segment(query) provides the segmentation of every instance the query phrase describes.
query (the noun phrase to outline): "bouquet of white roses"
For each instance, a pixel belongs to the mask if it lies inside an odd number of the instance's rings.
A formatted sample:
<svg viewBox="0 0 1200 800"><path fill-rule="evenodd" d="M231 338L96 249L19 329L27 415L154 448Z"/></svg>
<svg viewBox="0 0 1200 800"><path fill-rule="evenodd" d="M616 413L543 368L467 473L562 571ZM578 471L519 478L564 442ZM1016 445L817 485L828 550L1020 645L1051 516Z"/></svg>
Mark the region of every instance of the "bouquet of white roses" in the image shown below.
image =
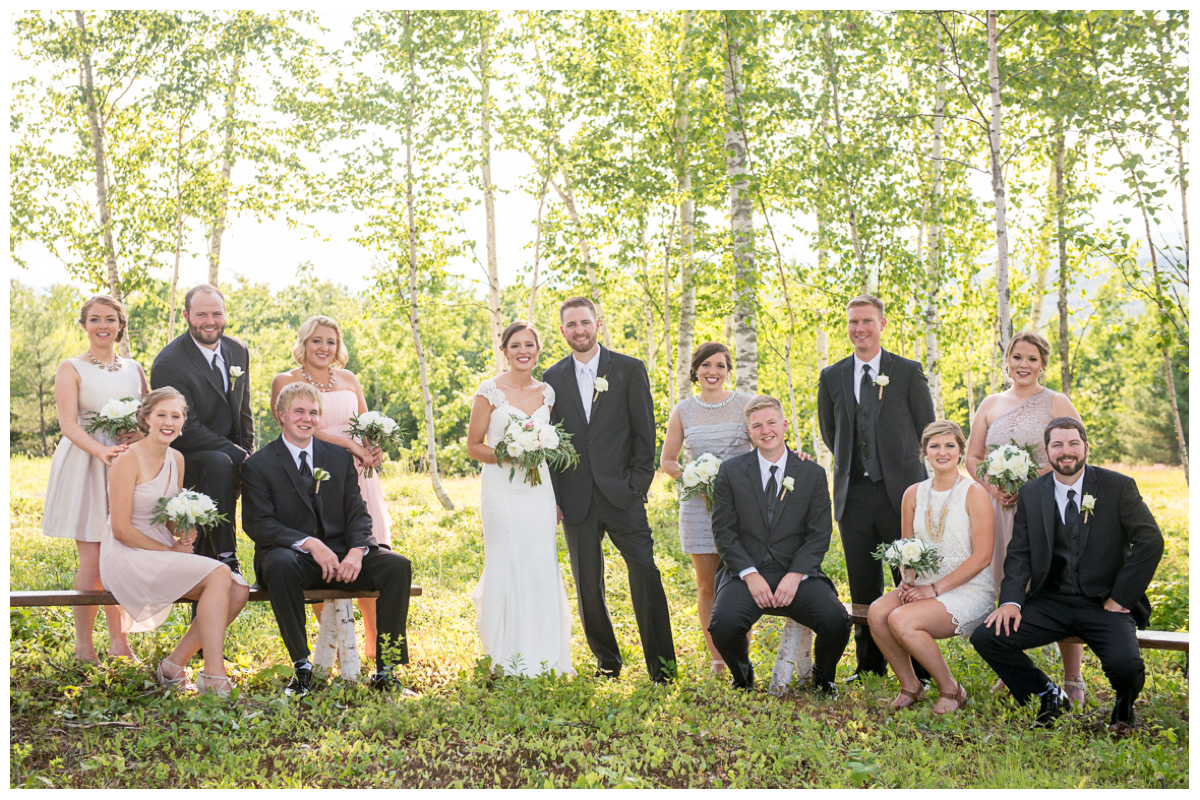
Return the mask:
<svg viewBox="0 0 1200 800"><path fill-rule="evenodd" d="M388 443L400 444L402 433L400 425L391 418L376 411L368 411L350 418L348 434L352 437L358 439L368 449ZM375 468L368 466L363 470L364 477L372 477L375 473Z"/></svg>
<svg viewBox="0 0 1200 800"><path fill-rule="evenodd" d="M544 462L554 469L560 470L575 466L579 460L578 454L570 442L570 435L560 427L530 418L522 420L514 418L507 427L504 434L494 447L498 462L503 458L511 462L509 481L514 479L517 466L522 467L526 472L525 481L532 486L541 485L540 465Z"/></svg>
<svg viewBox="0 0 1200 800"><path fill-rule="evenodd" d="M91 433L102 432L115 439L128 432L137 430L137 411L141 404L140 400L130 397L118 399L111 399L104 404L99 412L89 412L90 418L85 428L86 432Z"/></svg>
<svg viewBox="0 0 1200 800"><path fill-rule="evenodd" d="M710 453L704 453L698 457L684 468L681 478L682 487L680 497L681 503L698 495L703 496L707 513L712 514L713 508L713 498L715 490L715 481L722 461Z"/></svg>
<svg viewBox="0 0 1200 800"><path fill-rule="evenodd" d="M935 548L930 547L918 538L904 538L885 544L880 544L873 554L874 558L883 562L894 568L911 569L915 576L937 573L941 563L941 557Z"/></svg>
<svg viewBox="0 0 1200 800"><path fill-rule="evenodd" d="M1022 486L1039 475L1039 468L1031 445L1021 446L1012 441L1010 444L993 446L978 467L977 473L980 480L995 486L1006 494L1015 495Z"/></svg>
<svg viewBox="0 0 1200 800"><path fill-rule="evenodd" d="M182 539L188 531L228 521L228 516L218 513L216 503L207 495L190 490L185 490L171 498L159 498L151 522L158 524L170 523L174 525L175 537Z"/></svg>

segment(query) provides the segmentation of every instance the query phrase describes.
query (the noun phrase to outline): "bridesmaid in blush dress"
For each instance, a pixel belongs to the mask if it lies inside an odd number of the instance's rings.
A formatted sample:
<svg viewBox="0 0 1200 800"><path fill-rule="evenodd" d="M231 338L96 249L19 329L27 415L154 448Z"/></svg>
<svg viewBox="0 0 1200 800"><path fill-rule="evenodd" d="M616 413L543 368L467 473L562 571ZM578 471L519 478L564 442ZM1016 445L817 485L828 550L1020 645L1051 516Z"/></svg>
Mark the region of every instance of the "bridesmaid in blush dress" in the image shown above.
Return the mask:
<svg viewBox="0 0 1200 800"><path fill-rule="evenodd" d="M990 496L995 514L994 552L991 564L995 588L999 593L1004 575L1004 561L1012 535L1016 499L1015 495L1006 495L998 488L977 478L977 469L986 457L989 448L1014 442L1021 446L1032 445L1042 475L1050 470L1044 447L1044 428L1051 420L1058 417L1082 418L1067 396L1043 386L1039 380L1047 368L1050 354L1049 343L1041 335L1031 331L1023 331L1014 335L1005 353L1005 368L1011 383L1004 391L984 398L972 419L967 446L966 463L969 474L979 482ZM1083 645L1059 642L1064 671L1064 688L1076 708L1081 707L1087 691L1081 673Z"/></svg>
<svg viewBox="0 0 1200 800"><path fill-rule="evenodd" d="M330 317L318 315L308 319L300 327L291 355L299 367L275 376L271 386L271 406L273 410L280 391L290 383L305 382L317 388L322 394L322 410L320 428L314 436L324 441L344 448L352 454L359 472L358 480L361 493L372 521L372 535L378 545L390 548L390 519L378 474L364 478L363 471L366 466L377 468L381 465L382 451L377 447L369 449L347 435L350 418L368 410L362 387L354 374L344 368L350 359L338 322ZM360 598L358 602L363 620L366 658L375 659L376 633L376 598ZM321 604L314 604L314 611L320 619Z"/></svg>
<svg viewBox="0 0 1200 800"><path fill-rule="evenodd" d="M179 436L188 413L184 397L173 388L164 387L149 393L138 412L139 426L145 437L116 459L111 471L109 492L111 513L100 546L99 570L104 584L120 603L121 629L126 632L152 631L166 621L177 599L197 600L195 618L178 644L158 665L155 675L162 686L185 689L193 688L185 669L188 661L202 646L206 655L195 688L227 697L233 688L223 661L225 631L248 601L248 587L244 579L219 561L193 554L194 530L177 537L171 525L153 522L159 500L176 496L181 490L184 462L182 454L168 446Z"/></svg>

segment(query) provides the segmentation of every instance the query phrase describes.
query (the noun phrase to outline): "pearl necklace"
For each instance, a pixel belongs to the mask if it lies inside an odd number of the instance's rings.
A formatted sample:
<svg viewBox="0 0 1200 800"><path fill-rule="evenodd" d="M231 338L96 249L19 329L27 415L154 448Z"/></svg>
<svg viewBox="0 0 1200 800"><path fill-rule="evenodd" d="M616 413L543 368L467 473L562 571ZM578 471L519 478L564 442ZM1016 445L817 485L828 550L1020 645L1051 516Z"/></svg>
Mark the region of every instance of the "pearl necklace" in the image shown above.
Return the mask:
<svg viewBox="0 0 1200 800"><path fill-rule="evenodd" d="M333 391L335 380L332 370L330 371L328 385L317 381L307 374L303 366L300 366L299 370L304 378L310 383L322 391L325 392Z"/></svg>
<svg viewBox="0 0 1200 800"><path fill-rule="evenodd" d="M100 368L109 372L114 373L120 371L122 367L121 359L117 356L115 363L110 364L99 361L89 350L86 354L89 360Z"/></svg>
<svg viewBox="0 0 1200 800"><path fill-rule="evenodd" d="M933 488L932 481L930 481L927 499L925 517L927 534L932 542L939 542L943 539L945 523L952 497L948 496L941 506L937 525L935 527L932 520L932 500ZM952 493L962 478L957 478L955 482L947 492Z"/></svg>
<svg viewBox="0 0 1200 800"><path fill-rule="evenodd" d="M729 396L725 399L716 403L708 403L701 400L697 395L695 398L697 404L703 408L711 410L719 409L729 404L733 400L736 395L736 391L732 391Z"/></svg>

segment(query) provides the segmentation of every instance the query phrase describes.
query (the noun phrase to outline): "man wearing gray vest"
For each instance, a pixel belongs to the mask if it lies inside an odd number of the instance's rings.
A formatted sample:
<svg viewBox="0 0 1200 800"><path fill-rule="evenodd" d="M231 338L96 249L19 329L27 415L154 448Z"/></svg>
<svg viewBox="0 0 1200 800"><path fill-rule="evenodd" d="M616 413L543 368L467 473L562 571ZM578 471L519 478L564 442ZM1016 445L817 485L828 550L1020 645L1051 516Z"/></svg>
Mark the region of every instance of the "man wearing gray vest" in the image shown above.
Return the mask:
<svg viewBox="0 0 1200 800"><path fill-rule="evenodd" d="M818 413L822 438L834 457L834 510L845 555L851 599L854 604L870 604L884 593L883 567L872 555L880 543L888 543L901 537L901 501L906 488L928 477L918 450L921 433L936 416L927 380L919 363L882 350L879 339L886 324L883 301L867 294L853 298L847 305L848 335L855 353L823 370L819 378ZM886 661L864 623L855 627L857 666L852 681L866 672L886 675ZM896 584L901 577L893 571Z"/></svg>

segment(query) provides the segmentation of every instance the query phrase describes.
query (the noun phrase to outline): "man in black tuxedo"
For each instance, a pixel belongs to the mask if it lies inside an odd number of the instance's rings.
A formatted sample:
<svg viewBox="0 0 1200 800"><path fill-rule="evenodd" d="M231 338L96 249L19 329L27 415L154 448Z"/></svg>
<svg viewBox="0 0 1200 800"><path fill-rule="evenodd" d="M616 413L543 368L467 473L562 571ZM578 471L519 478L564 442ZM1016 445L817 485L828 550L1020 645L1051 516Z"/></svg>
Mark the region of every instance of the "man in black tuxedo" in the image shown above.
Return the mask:
<svg viewBox="0 0 1200 800"><path fill-rule="evenodd" d="M760 395L749 402L744 410L753 451L729 459L722 463L716 480L712 524L714 540L722 561L716 576L717 590L709 628L712 640L728 667L735 687L753 687L753 670L749 660L747 634L764 613L787 617L815 630L813 681L819 693L832 694L836 667L849 639L851 622L831 580L820 569L833 532L826 472L813 461L803 461L785 445L787 425L778 399Z"/></svg>
<svg viewBox="0 0 1200 800"><path fill-rule="evenodd" d="M883 302L871 295L861 295L847 304L848 334L855 353L821 371L818 392L818 415L822 438L834 457L834 517L838 520L852 603L868 605L884 593L883 565L872 556L880 543L889 543L901 537L901 503L906 488L928 477L919 450L920 435L935 416L929 388L920 364L885 351L880 347L880 336L886 324ZM851 681L866 672L886 674L887 665L866 624L858 624L855 631L857 666ZM929 676L919 664L913 664L922 681ZM892 571L895 584L900 583L899 571Z"/></svg>
<svg viewBox="0 0 1200 800"><path fill-rule="evenodd" d="M623 664L605 600L602 540L606 532L627 563L632 601L649 674L655 682L669 681L675 672L675 653L667 600L653 556L653 541L645 510L646 495L653 480L656 434L653 405L646 368L641 361L598 346L595 305L587 298L573 297L560 307L560 331L574 352L546 370L542 378L556 391L551 422L562 423L580 457L576 468L550 472L576 583L580 616L589 645L598 660L600 674L617 678Z"/></svg>
<svg viewBox="0 0 1200 800"><path fill-rule="evenodd" d="M224 296L214 287L206 284L193 287L184 297L184 313L188 330L164 347L153 362L150 379L152 389L171 386L181 393L187 402L188 418L173 446L185 455L184 486L210 496L229 521L203 530L195 543L195 553L222 560L235 572L239 572L233 519L239 491L238 469L254 448L253 418L250 411L249 362L248 351L240 341L223 335L225 324Z"/></svg>
<svg viewBox="0 0 1200 800"><path fill-rule="evenodd" d="M1045 430L1045 447L1052 471L1026 484L1019 490L1012 539L1007 550L998 607L971 636L971 643L1005 683L1019 704L1025 704L1036 695L1040 701L1036 724L1047 727L1071 704L1064 693L1023 651L1071 636L1079 636L1095 652L1116 694L1109 729L1118 735L1131 732L1133 705L1145 682L1144 666L1135 632L1149 623L1150 605L1146 593L1164 549L1163 537L1133 478L1087 464L1088 444L1083 424L1070 417L1052 419Z"/></svg>
<svg viewBox="0 0 1200 800"><path fill-rule="evenodd" d="M412 573L409 560L378 545L372 535L371 519L362 498L352 457L345 449L313 438L322 412L320 394L309 384L291 383L278 394L276 410L283 434L252 455L243 465L243 528L255 544L255 573L268 592L277 622L296 672L285 691L286 696L307 694L311 685L312 668L305 628L304 590L320 588L379 591L378 609L377 669L370 682L376 688L389 688L397 684L391 667L409 662L406 629Z"/></svg>

